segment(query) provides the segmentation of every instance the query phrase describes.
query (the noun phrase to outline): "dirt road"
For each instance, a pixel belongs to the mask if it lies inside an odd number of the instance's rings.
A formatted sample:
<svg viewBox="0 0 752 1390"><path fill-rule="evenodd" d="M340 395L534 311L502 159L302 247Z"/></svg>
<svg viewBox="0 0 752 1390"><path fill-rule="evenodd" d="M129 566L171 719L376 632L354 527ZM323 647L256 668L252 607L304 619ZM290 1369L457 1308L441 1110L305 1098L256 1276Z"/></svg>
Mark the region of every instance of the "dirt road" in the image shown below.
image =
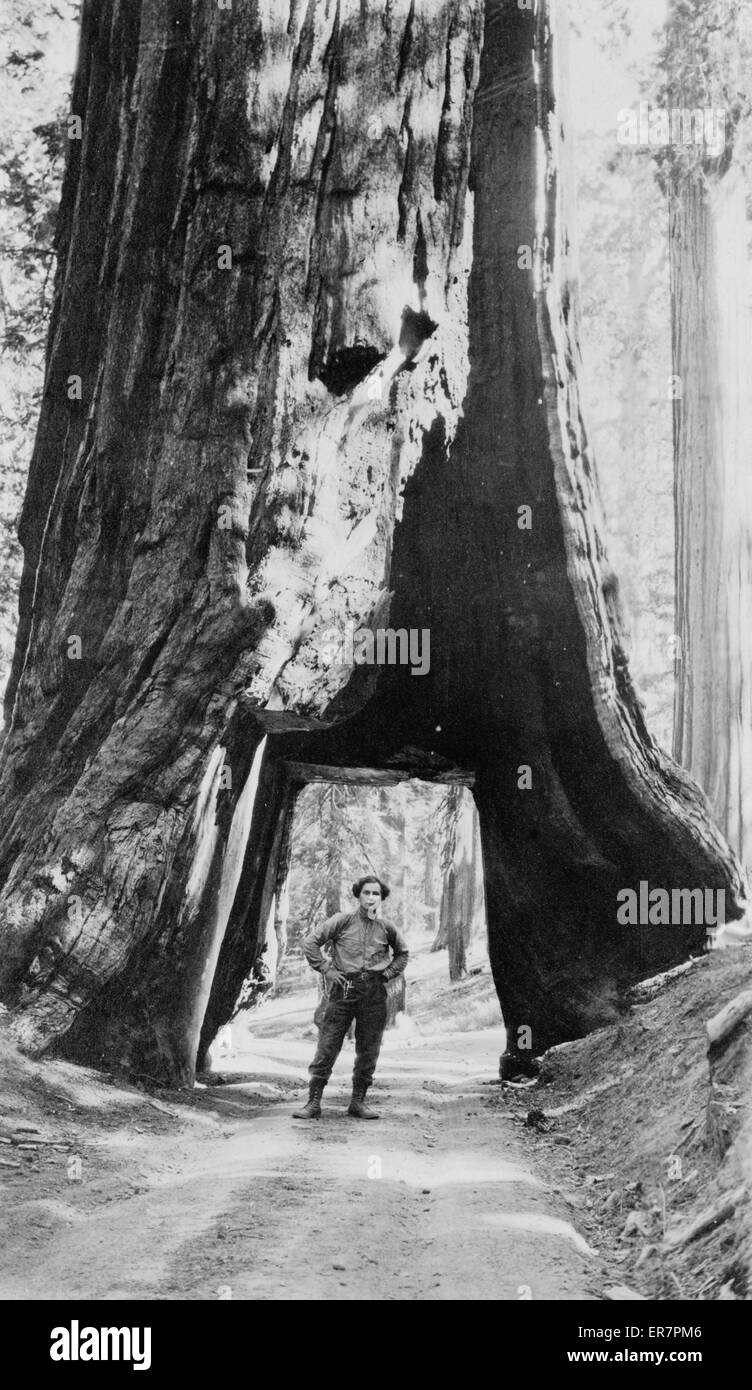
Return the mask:
<svg viewBox="0 0 752 1390"><path fill-rule="evenodd" d="M168 1105L139 1095L135 1111L114 1108L79 1096L66 1112L83 1159L81 1181L70 1181L60 1156L48 1151L30 1167L4 1175L6 1218L0 1298L92 1298L308 1300L585 1299L597 1297L604 1283L600 1263L570 1223L570 1210L529 1166L520 1129L500 1112L498 1089L488 1084L503 1038L501 1029L409 1038L390 1032L370 1099L384 1117L376 1123L357 1122L345 1115L352 1050L342 1053L318 1123L291 1120L312 1049L309 1040L263 1039L253 1071L267 1071L270 1082L206 1089L184 1105L175 1097Z"/></svg>

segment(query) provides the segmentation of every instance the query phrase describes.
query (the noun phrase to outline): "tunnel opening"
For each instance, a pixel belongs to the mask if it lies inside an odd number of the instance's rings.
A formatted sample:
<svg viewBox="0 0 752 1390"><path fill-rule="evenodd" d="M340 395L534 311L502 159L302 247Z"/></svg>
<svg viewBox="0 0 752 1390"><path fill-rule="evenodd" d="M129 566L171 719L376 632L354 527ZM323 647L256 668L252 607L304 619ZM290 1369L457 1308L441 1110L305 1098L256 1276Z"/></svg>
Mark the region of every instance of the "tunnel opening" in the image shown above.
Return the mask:
<svg viewBox="0 0 752 1390"><path fill-rule="evenodd" d="M397 928L410 953L407 968L387 989L387 1020L382 1048L385 1084L393 1089L424 1067L435 1078L445 1068L456 1069L458 1057L495 1058L505 1051L505 1030L488 954L488 929L479 819L472 791L474 775L457 770L444 781L371 768L323 768L314 764L288 763L285 772L291 791L277 839L273 891L259 902L264 917L256 920L256 952L226 1021L208 1038L215 1024L207 1019L198 1077L209 1084L242 1084L251 1078L280 1086L301 1085L315 1049L328 999L323 977L311 967L302 949L305 936L336 916L358 908L352 889L365 874L373 874L389 887L389 897L380 905L379 918ZM347 1083L355 1051L355 1026L353 1021L334 1067L330 1086L337 1092ZM333 948L326 942L321 953L330 960Z"/></svg>

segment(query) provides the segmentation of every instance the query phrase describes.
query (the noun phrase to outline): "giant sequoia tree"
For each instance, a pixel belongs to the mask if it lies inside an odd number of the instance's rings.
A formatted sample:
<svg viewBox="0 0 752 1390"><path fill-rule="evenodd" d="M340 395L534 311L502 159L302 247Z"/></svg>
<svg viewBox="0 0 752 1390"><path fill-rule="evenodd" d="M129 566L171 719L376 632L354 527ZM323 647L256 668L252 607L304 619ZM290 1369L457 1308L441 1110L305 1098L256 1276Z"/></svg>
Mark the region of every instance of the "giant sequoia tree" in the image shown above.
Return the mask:
<svg viewBox="0 0 752 1390"><path fill-rule="evenodd" d="M667 34L668 95L673 110L711 115L718 122L720 139L675 146L663 160L669 196L673 357L677 383L674 416L677 560L677 628L681 643L675 703L674 754L706 790L718 824L747 865L752 865L752 607L752 494L749 453L752 430L752 339L748 295L747 167L749 163L748 100L743 93L748 84L750 57L740 0L673 0Z"/></svg>
<svg viewBox="0 0 752 1390"><path fill-rule="evenodd" d="M491 961L510 1036L528 1024L536 1049L614 1018L620 986L697 944L703 929L616 926L616 891L636 885L724 888L731 916L742 911L743 878L696 787L649 739L626 667L598 529L596 479L578 404L576 298L566 211L568 130L561 10L503 0L254 0L226 9L204 0L86 0L73 104L84 138L71 142L58 235L59 269L40 424L20 529L26 561L2 770L4 826L0 848L2 987L24 1045L190 1082L198 1054L252 985L288 840L290 809L311 765L473 782L481 822ZM431 630L431 672L416 677L407 666L355 667L332 648L331 630L384 625Z"/></svg>

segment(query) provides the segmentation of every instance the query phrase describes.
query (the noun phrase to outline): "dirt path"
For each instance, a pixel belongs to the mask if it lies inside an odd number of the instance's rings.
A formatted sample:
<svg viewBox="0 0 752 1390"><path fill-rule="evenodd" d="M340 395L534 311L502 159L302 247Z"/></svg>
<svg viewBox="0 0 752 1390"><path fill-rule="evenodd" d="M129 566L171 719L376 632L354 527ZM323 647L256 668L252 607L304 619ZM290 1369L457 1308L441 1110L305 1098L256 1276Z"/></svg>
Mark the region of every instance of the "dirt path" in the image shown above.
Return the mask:
<svg viewBox="0 0 752 1390"><path fill-rule="evenodd" d="M345 1116L352 1052L345 1049L327 1093L322 1121L309 1123L290 1119L310 1054L310 1041L263 1040L264 1066L278 1078L267 1090L285 1098L259 1100L259 1086L215 1088L197 1095L197 1108L143 1100L134 1122L87 1139L82 1182L66 1182L54 1162L38 1169L31 1195L12 1179L0 1292L2 1298L293 1299L518 1299L528 1285L532 1298L583 1299L597 1297L602 1285L601 1265L526 1160L520 1130L499 1114L488 1079L498 1048L494 1030L407 1039L389 1034L371 1100L383 1112L381 1121L365 1124ZM147 1134L150 1116L162 1129ZM286 1075L295 1089L283 1095Z"/></svg>

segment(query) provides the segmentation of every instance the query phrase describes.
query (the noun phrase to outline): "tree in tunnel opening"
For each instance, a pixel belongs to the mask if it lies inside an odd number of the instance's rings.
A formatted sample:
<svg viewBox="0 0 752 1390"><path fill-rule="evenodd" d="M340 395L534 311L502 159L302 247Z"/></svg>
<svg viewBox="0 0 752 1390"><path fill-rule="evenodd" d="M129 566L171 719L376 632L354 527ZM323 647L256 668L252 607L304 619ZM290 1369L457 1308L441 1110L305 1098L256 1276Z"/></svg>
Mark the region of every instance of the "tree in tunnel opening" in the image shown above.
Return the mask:
<svg viewBox="0 0 752 1390"><path fill-rule="evenodd" d="M442 871L442 888L438 928L432 947L434 951L446 949L448 953L449 977L453 982L461 978L466 972L468 946L477 931L486 929L483 878L479 849L479 827L476 809L471 796L455 785L449 788L442 805L444 841L441 857Z"/></svg>
<svg viewBox="0 0 752 1390"><path fill-rule="evenodd" d="M692 930L616 926L616 893L637 884L724 889L730 917L744 912L745 879L694 783L656 747L642 721L607 592L594 467L577 396L577 286L567 216L569 138L561 6L521 10L513 0L296 7L290 22L267 11L86 0L73 102L84 138L71 144L58 229L58 272L41 416L20 531L26 557L0 779L6 812L0 844L0 988L23 1046L190 1085L199 1055L237 1005L268 983L253 974L268 936L289 811L300 786L288 768L305 763L436 779L469 769L479 812L492 970L509 1032L530 1028L534 1051L617 1018L624 986L697 946ZM353 664L331 649L330 635L386 625L431 634L431 669ZM362 342L379 352L367 377L328 390L320 368ZM402 339L405 310L437 327L418 344Z"/></svg>

